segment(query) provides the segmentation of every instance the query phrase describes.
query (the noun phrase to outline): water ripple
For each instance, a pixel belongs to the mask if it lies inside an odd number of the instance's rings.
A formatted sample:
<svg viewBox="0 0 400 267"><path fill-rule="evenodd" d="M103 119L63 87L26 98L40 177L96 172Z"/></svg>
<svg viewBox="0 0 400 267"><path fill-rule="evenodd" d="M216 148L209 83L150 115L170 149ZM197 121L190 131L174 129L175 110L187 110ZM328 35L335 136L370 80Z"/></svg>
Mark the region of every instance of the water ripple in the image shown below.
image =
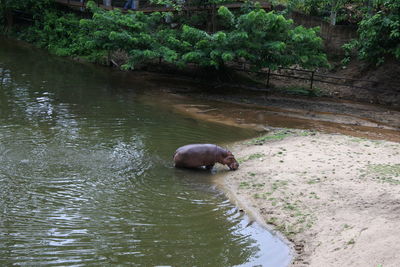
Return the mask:
<svg viewBox="0 0 400 267"><path fill-rule="evenodd" d="M0 265L75 265L112 265L127 264L137 266L221 266L248 265L282 266L288 258L288 249L283 243L275 244L275 239L263 230L247 227L248 219L234 208L224 196L211 184L212 173L203 171L178 170L172 167L172 156L176 148L187 143L227 143L249 136L248 132L225 126L206 123L179 115L156 105L149 105L137 100L138 90L126 90L126 74L116 74L42 54L17 48L11 43L0 40L0 175ZM272 264L263 264L271 258ZM138 82L137 88L146 86Z"/></svg>

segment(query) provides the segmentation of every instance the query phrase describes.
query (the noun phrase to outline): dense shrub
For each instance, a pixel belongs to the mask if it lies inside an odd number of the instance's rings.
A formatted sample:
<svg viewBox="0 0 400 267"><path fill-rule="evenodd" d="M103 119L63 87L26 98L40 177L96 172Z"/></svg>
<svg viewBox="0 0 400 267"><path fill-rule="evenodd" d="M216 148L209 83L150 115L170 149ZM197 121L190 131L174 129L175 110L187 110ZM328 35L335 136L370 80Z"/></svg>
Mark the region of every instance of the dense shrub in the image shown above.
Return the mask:
<svg viewBox="0 0 400 267"><path fill-rule="evenodd" d="M385 58L393 58L400 60L400 0L373 0L373 10L365 15L363 19L359 24L358 32L359 38L344 46L349 56L352 52L352 49L356 51L359 58L373 64L379 65L384 62ZM344 61L348 61L348 56Z"/></svg>
<svg viewBox="0 0 400 267"><path fill-rule="evenodd" d="M303 27L294 27L293 22L280 15L257 8L241 15L235 15L223 6L218 11L221 20L225 21L227 30L210 33L189 25L183 25L173 28L165 20L165 16L172 15L155 12L148 15L141 12L129 12L125 15L118 10L106 11L100 9L92 2L89 7L93 15L91 19L79 19L75 16L70 14L62 15L48 12L32 27L19 35L24 39L35 43L59 55L81 57L91 61L104 62L109 55L117 51L123 51L128 55L128 59L122 67L126 69L133 69L142 64L146 64L161 59L180 67L193 63L203 67L222 68L227 64L236 61L245 61L249 63L256 69L267 67L274 69L280 66L298 65L307 68L313 68L326 65L326 57L322 50L322 40L317 34L319 29L307 29Z"/></svg>

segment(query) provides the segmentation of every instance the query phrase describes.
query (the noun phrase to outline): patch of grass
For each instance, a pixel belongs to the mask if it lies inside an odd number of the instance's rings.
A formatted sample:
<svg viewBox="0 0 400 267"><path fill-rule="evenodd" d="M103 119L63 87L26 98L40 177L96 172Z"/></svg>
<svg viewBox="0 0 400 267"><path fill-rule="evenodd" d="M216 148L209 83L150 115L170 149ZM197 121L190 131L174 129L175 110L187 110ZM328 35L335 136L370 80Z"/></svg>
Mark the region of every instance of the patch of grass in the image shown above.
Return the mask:
<svg viewBox="0 0 400 267"><path fill-rule="evenodd" d="M360 176L363 177L366 175L374 175L375 178L383 182L385 182L393 184L400 184L400 179L395 179L400 176L400 164L372 164L367 166L366 170L364 170L362 175Z"/></svg>
<svg viewBox="0 0 400 267"><path fill-rule="evenodd" d="M378 174L389 175L390 175L398 177L400 176L400 164L372 164L367 167L368 170Z"/></svg>
<svg viewBox="0 0 400 267"><path fill-rule="evenodd" d="M347 224L344 224L343 227L343 229L349 229L353 228L353 227Z"/></svg>
<svg viewBox="0 0 400 267"><path fill-rule="evenodd" d="M270 217L272 218L268 218L266 221L268 224L275 225L277 224L277 218L275 217Z"/></svg>
<svg viewBox="0 0 400 267"><path fill-rule="evenodd" d="M307 181L307 184L315 184L320 182L322 181L318 178L314 178L316 179L311 179Z"/></svg>
<svg viewBox="0 0 400 267"><path fill-rule="evenodd" d="M248 182L242 182L239 184L239 188L242 189L256 188L260 188L264 187L265 183L255 183L251 184Z"/></svg>
<svg viewBox="0 0 400 267"><path fill-rule="evenodd" d="M261 153L254 153L256 154L252 154L245 158L240 158L237 160L239 164L245 162L249 160L252 160L261 158L265 156L265 154Z"/></svg>
<svg viewBox="0 0 400 267"><path fill-rule="evenodd" d="M277 141L282 140L287 137L293 135L293 133L286 131L282 130L284 131L279 131L275 133L255 138L244 144L251 145L261 145L268 141L273 141L273 140Z"/></svg>
<svg viewBox="0 0 400 267"><path fill-rule="evenodd" d="M355 244L355 241L353 237L352 239L347 242L347 245L351 245Z"/></svg>
<svg viewBox="0 0 400 267"><path fill-rule="evenodd" d="M368 141L368 140L364 138L354 137L349 139L351 140L349 141L360 143L358 142Z"/></svg>
<svg viewBox="0 0 400 267"><path fill-rule="evenodd" d="M311 135L314 133L312 131L300 130L282 129L278 129L280 130L273 131L266 135L255 138L249 141L244 143L244 144L249 145L261 145L269 141L278 141L290 136L306 136Z"/></svg>
<svg viewBox="0 0 400 267"><path fill-rule="evenodd" d="M251 160L261 158L265 156L265 154L261 153L257 153L250 155L248 158L248 160Z"/></svg>
<svg viewBox="0 0 400 267"><path fill-rule="evenodd" d="M286 186L288 183L287 181L283 180L278 180L274 182L273 182L271 186L272 190L274 191L278 189L280 187Z"/></svg>
<svg viewBox="0 0 400 267"><path fill-rule="evenodd" d="M252 196L256 199L266 199L267 201L267 199L270 200L275 198L269 198L272 193L273 192L266 192L262 193L257 193ZM274 204L273 206L275 206Z"/></svg>
<svg viewBox="0 0 400 267"><path fill-rule="evenodd" d="M241 189L246 188L250 188L250 183L246 182L242 182L239 184L239 188L243 188Z"/></svg>
<svg viewBox="0 0 400 267"><path fill-rule="evenodd" d="M285 203L287 204L283 207L286 209L291 210L293 211L298 209L296 205L290 203Z"/></svg>
<svg viewBox="0 0 400 267"><path fill-rule="evenodd" d="M282 208L288 211L290 213L288 214L292 219L288 219L290 218L284 219L285 218L280 219L272 217L266 221L266 222L275 226L275 229L279 231L286 236L290 238L299 233L303 232L308 229L313 225L315 218L310 214L306 213L300 209L299 203L291 203L285 201L283 206L277 208Z"/></svg>
<svg viewBox="0 0 400 267"><path fill-rule="evenodd" d="M315 192L311 192L310 194L310 198L320 199L320 198Z"/></svg>
<svg viewBox="0 0 400 267"><path fill-rule="evenodd" d="M260 196L262 195L258 193L257 193L252 196L256 199L258 199L263 198Z"/></svg>

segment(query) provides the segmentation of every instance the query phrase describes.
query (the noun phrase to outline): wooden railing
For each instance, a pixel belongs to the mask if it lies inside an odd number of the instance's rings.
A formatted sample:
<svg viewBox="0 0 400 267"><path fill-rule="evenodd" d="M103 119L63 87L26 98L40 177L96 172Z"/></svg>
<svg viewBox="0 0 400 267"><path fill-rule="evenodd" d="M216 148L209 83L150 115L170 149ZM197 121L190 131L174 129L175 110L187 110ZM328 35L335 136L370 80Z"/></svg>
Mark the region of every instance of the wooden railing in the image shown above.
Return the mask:
<svg viewBox="0 0 400 267"><path fill-rule="evenodd" d="M308 90L312 93L315 89L314 83L330 84L337 86L341 86L354 88L361 89L366 89L374 87L379 87L380 85L378 81L371 80L365 79L355 79L351 78L320 74L315 71L311 70L298 69L290 68L280 68L277 70L273 71L267 68L263 70L258 71L254 71L248 68L246 64L242 64L242 67L235 66L231 68L237 71L243 72L252 73L259 75L265 79L265 85L267 89L270 85L270 81L273 77L282 78L286 78L298 80L308 83ZM400 84L393 82L389 84L392 87L400 87ZM363 86L356 85L361 83ZM382 88L383 91L386 88Z"/></svg>

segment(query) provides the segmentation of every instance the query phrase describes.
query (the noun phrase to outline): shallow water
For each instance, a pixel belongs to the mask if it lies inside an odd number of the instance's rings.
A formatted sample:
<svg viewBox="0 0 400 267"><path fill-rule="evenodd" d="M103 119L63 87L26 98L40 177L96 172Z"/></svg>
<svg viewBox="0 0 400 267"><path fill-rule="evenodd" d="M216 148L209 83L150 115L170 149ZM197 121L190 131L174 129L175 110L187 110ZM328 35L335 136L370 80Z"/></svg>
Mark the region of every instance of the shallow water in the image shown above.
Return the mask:
<svg viewBox="0 0 400 267"><path fill-rule="evenodd" d="M0 265L87 265L130 264L136 266L227 266L240 265L285 266L290 262L289 249L283 242L255 224L247 227L248 218L237 210L211 182L214 175L204 171L177 170L172 167L172 155L176 148L187 143L217 143L221 145L253 136L254 131L205 122L174 113L166 107L148 103L149 95L156 100L158 96L155 90L160 84L142 81L140 76L85 64L78 63L48 55L42 51L18 45L13 41L0 38ZM140 100L145 93L147 101Z"/></svg>

